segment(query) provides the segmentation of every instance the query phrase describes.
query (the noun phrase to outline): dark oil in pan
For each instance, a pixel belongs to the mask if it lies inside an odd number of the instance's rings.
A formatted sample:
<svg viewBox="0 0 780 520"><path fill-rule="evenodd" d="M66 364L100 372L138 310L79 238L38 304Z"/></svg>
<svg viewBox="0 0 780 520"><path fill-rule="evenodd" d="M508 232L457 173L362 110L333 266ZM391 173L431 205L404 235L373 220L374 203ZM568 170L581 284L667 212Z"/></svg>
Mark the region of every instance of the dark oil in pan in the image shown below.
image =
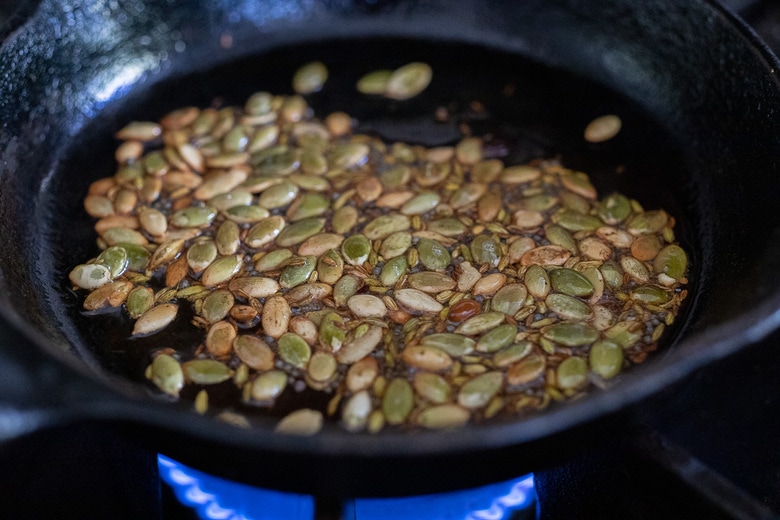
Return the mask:
<svg viewBox="0 0 780 520"><path fill-rule="evenodd" d="M647 209L664 209L676 218L677 237L690 255L695 270L697 245L693 230L685 225L691 194L686 192L682 155L659 123L636 103L600 85L517 56L481 47L421 41L379 39L371 40L342 40L285 48L190 75L166 78L145 86L108 105L76 139L53 182L53 192L60 192L51 236L60 237L51 245L58 261L55 284L62 284L62 300L75 331L70 340L80 352L86 352L109 372L140 383L157 393L143 377L152 351L169 346L189 354L203 341L204 331L191 326L192 311L186 302L181 305L178 318L167 330L146 338L129 339L133 324L123 311L87 316L81 308L84 296L68 289L67 273L76 265L98 254L92 220L83 210L82 201L90 182L115 173L113 133L131 120L157 120L171 110L188 105L203 107L241 106L252 93L265 90L276 94L292 95L291 78L298 67L314 59L324 62L330 75L322 91L305 97L319 119L334 111L345 111L359 122L355 132L375 134L389 143L400 141L432 147L455 144L466 132L486 137L486 153L502 159L506 165L519 164L535 158L560 157L565 167L588 172L601 197L615 190L637 199ZM426 61L433 69L433 81L425 91L411 100L397 101L358 93L354 85L362 75L380 68L392 69L411 61ZM307 389L295 393L290 387L272 410L241 405L238 388L230 381L209 388L211 405L217 407L231 403L241 412L255 411L279 416L304 404L324 410L331 395ZM582 131L592 118L611 113L620 115L624 128L613 140L598 144L585 143ZM684 328L682 316L660 345L667 346ZM183 398L194 399L194 390L185 390ZM695 290L695 276L691 276L690 290Z"/></svg>

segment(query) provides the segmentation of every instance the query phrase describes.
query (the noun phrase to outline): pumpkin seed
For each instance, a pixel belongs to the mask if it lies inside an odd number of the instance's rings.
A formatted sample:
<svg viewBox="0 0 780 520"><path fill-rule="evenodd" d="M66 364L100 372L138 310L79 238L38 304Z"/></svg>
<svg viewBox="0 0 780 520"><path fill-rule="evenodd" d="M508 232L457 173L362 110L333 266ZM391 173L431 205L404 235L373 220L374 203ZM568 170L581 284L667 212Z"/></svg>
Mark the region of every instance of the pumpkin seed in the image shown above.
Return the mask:
<svg viewBox="0 0 780 520"><path fill-rule="evenodd" d="M133 287L131 282L124 280L119 280L102 286L92 291L85 299L83 306L86 310L93 311L109 307L117 307L124 303Z"/></svg>
<svg viewBox="0 0 780 520"><path fill-rule="evenodd" d="M426 346L434 347L441 350L454 357L459 357L470 354L476 348L476 341L464 335L452 333L434 333L426 336L422 338L421 345Z"/></svg>
<svg viewBox="0 0 780 520"><path fill-rule="evenodd" d="M195 359L183 363L182 368L187 379L197 384L207 385L220 383L231 378L234 372L225 364L215 360L209 359Z"/></svg>
<svg viewBox="0 0 780 520"><path fill-rule="evenodd" d="M402 353L402 358L404 362L411 366L416 368L433 372L439 372L449 369L453 363L452 359L445 351L433 346L427 345L419 345L415 346L409 346L404 349Z"/></svg>
<svg viewBox="0 0 780 520"><path fill-rule="evenodd" d="M558 268L550 271L549 276L551 285L553 289L564 294L571 296L587 297L593 294L594 290L594 286L587 277L572 269L566 268Z"/></svg>
<svg viewBox="0 0 780 520"><path fill-rule="evenodd" d="M413 62L400 67L393 71L387 79L384 88L383 93L386 97L397 100L407 100L417 95L427 88L431 81L432 77L432 69L428 64L420 62ZM372 78L372 82L380 83L382 76ZM365 76L362 87L366 88Z"/></svg>
<svg viewBox="0 0 780 520"><path fill-rule="evenodd" d="M362 318L372 317L381 318L387 314L387 308L381 299L375 296L366 294L352 296L346 303L349 308L357 317Z"/></svg>
<svg viewBox="0 0 780 520"><path fill-rule="evenodd" d="M584 323L575 323L560 323L552 325L542 330L542 336L547 339L565 346L574 347L586 345L594 342L598 339L600 335L599 331Z"/></svg>
<svg viewBox="0 0 780 520"><path fill-rule="evenodd" d="M225 318L233 306L235 302L233 295L228 289L220 289L210 293L203 301L201 308L200 315L210 323L215 323Z"/></svg>
<svg viewBox="0 0 780 520"><path fill-rule="evenodd" d="M487 405L490 400L497 394L503 381L503 373L494 371L482 374L468 381L462 386L458 396L458 404L465 408L472 409L481 408Z"/></svg>
<svg viewBox="0 0 780 520"><path fill-rule="evenodd" d="M389 424L402 424L406 419L412 410L414 403L414 395L412 387L405 379L399 378L394 378L388 384L383 396L381 405L385 420Z"/></svg>
<svg viewBox="0 0 780 520"><path fill-rule="evenodd" d="M350 397L345 404L342 413L342 421L346 429L350 431L358 431L363 429L366 425L369 415L372 410L372 404L370 395L367 391L363 390Z"/></svg>
<svg viewBox="0 0 780 520"><path fill-rule="evenodd" d="M428 239L420 239L417 248L419 254L420 260L426 268L432 271L441 270L449 266L451 260L451 256L448 250L436 240Z"/></svg>
<svg viewBox="0 0 780 520"><path fill-rule="evenodd" d="M545 302L549 309L562 318L568 320L586 320L592 317L593 313L590 307L584 302L566 294L551 293L546 297Z"/></svg>
<svg viewBox="0 0 780 520"><path fill-rule="evenodd" d="M150 335L158 332L166 327L175 319L178 312L178 305L171 303L165 303L153 307L144 312L135 322L132 333L133 336L141 336Z"/></svg>
<svg viewBox="0 0 780 520"><path fill-rule="evenodd" d="M332 225L334 233L343 234L349 232L357 224L358 218L358 214L356 208L349 206L344 206L334 211L332 219Z"/></svg>
<svg viewBox="0 0 780 520"><path fill-rule="evenodd" d="M162 391L177 398L184 385L184 373L178 361L168 354L158 354L151 363L150 378L155 385Z"/></svg>
<svg viewBox="0 0 780 520"><path fill-rule="evenodd" d="M496 367L505 367L517 362L530 354L533 349L533 343L526 341L513 344L503 349L496 352L493 357L493 361Z"/></svg>
<svg viewBox="0 0 780 520"><path fill-rule="evenodd" d="M292 251L285 249L278 249L269 252L260 258L255 264L254 269L260 273L264 273L270 271L275 271L283 267L286 263L293 255Z"/></svg>
<svg viewBox="0 0 780 520"><path fill-rule="evenodd" d="M291 315L291 308L283 296L272 296L267 300L262 312L261 321L263 331L269 336L278 339L287 331Z"/></svg>
<svg viewBox="0 0 780 520"><path fill-rule="evenodd" d="M384 93L386 89L388 81L393 74L393 70L385 69L373 71L361 77L356 84L356 89L363 94L371 94L380 95Z"/></svg>
<svg viewBox="0 0 780 520"><path fill-rule="evenodd" d="M154 305L154 293L151 288L143 287L135 287L128 295L126 301L126 307L131 318L136 319L142 315Z"/></svg>
<svg viewBox="0 0 780 520"><path fill-rule="evenodd" d="M497 266L501 255L501 243L496 239L488 235L478 235L473 240L470 247L471 253L474 260L477 264L487 264L494 267Z"/></svg>
<svg viewBox="0 0 780 520"><path fill-rule="evenodd" d="M334 285L333 291L335 304L340 307L345 306L348 299L356 293L361 284L360 279L352 275L345 275Z"/></svg>
<svg viewBox="0 0 780 520"><path fill-rule="evenodd" d="M602 340L593 344L590 349L588 358L591 371L604 379L610 379L618 374L622 367L624 360L623 349L618 343L608 340Z"/></svg>
<svg viewBox="0 0 780 520"><path fill-rule="evenodd" d="M470 418L470 414L468 410L460 406L453 404L441 404L441 405L429 407L421 411L416 417L417 424L430 429L445 429L458 427L467 423Z"/></svg>
<svg viewBox="0 0 780 520"><path fill-rule="evenodd" d="M393 258L385 263L380 272L379 278L382 285L389 287L395 285L400 278L408 271L408 263L406 257L402 256Z"/></svg>
<svg viewBox="0 0 780 520"><path fill-rule="evenodd" d="M404 307L411 311L427 313L438 313L443 309L443 305L427 294L419 290L410 288L404 288L395 292L395 300Z"/></svg>
<svg viewBox="0 0 780 520"><path fill-rule="evenodd" d="M233 293L246 298L263 298L271 296L277 293L280 288L280 284L275 280L271 278L256 276L243 277L233 278L229 283L228 287Z"/></svg>
<svg viewBox="0 0 780 520"><path fill-rule="evenodd" d="M206 269L218 256L218 251L217 246L214 241L210 239L206 239L194 243L187 251L186 256L188 264L191 270L196 273L199 273Z"/></svg>
<svg viewBox="0 0 780 520"><path fill-rule="evenodd" d="M559 387L565 390L578 388L582 386L587 382L588 368L587 362L582 358L573 356L565 359L561 363L557 368L556 373L556 377Z"/></svg>
<svg viewBox="0 0 780 520"><path fill-rule="evenodd" d="M659 274L663 274L671 278L676 281L681 279L685 274L688 262L687 255L683 249L676 245L669 245L660 250L653 263L654 271Z"/></svg>
<svg viewBox="0 0 780 520"><path fill-rule="evenodd" d="M486 312L473 317L465 321L456 328L454 332L460 334L469 336L481 334L500 325L505 321L506 315L502 312Z"/></svg>
<svg viewBox="0 0 780 520"><path fill-rule="evenodd" d="M336 354L336 358L340 363L347 364L351 364L356 362L370 354L380 342L384 334L384 329L376 325L370 325L363 335L353 337L347 340ZM332 338L330 343L333 344Z"/></svg>
<svg viewBox="0 0 780 520"><path fill-rule="evenodd" d="M414 377L413 382L413 386L416 392L423 398L435 404L441 404L449 401L452 391L451 386L445 378L437 374L429 372L417 372Z"/></svg>
<svg viewBox="0 0 780 520"><path fill-rule="evenodd" d="M512 343L517 332L517 326L505 324L497 327L483 334L476 343L476 350L480 352L492 353L502 349Z"/></svg>
<svg viewBox="0 0 780 520"><path fill-rule="evenodd" d="M283 288L290 288L298 286L307 281L316 266L317 260L316 256L300 256L291 258L288 262L286 267L283 269L279 278L279 285Z"/></svg>
<svg viewBox="0 0 780 520"><path fill-rule="evenodd" d="M411 222L408 216L397 214L381 215L375 218L364 227L363 231L363 235L370 240L382 239L386 238L392 234L401 231L407 231L411 226Z"/></svg>
<svg viewBox="0 0 780 520"><path fill-rule="evenodd" d="M303 242L310 237L321 232L324 226L324 220L316 218L307 218L284 227L278 234L276 238L276 244L281 247L287 247L299 244Z"/></svg>
<svg viewBox="0 0 780 520"><path fill-rule="evenodd" d="M329 284L335 284L342 276L344 268L344 262L341 256L335 251L331 249L321 256L318 260L316 269L317 269L319 281Z"/></svg>
<svg viewBox="0 0 780 520"><path fill-rule="evenodd" d="M341 251L345 262L352 265L363 265L368 258L371 248L371 244L364 234L356 234L347 238L341 245Z"/></svg>
<svg viewBox="0 0 780 520"><path fill-rule="evenodd" d="M295 367L301 368L305 368L309 361L311 356L311 349L304 339L295 333L284 333L278 340L278 350L280 358L287 363Z"/></svg>
<svg viewBox="0 0 780 520"><path fill-rule="evenodd" d="M227 282L241 270L242 264L242 260L241 255L232 255L220 258L211 263L203 272L201 278L201 282L204 286L209 287L220 285Z"/></svg>
<svg viewBox="0 0 780 520"><path fill-rule="evenodd" d="M588 123L584 131L584 139L589 142L594 143L600 143L614 138L619 132L622 125L622 121L617 115L609 114L597 118Z"/></svg>
<svg viewBox="0 0 780 520"><path fill-rule="evenodd" d="M274 353L265 341L253 335L237 335L233 342L233 349L240 360L250 368L259 371L266 371L274 368Z"/></svg>
<svg viewBox="0 0 780 520"><path fill-rule="evenodd" d="M263 402L274 400L284 391L287 385L287 374L280 370L272 370L259 375L252 383L250 393L252 399L256 401Z"/></svg>
<svg viewBox="0 0 780 520"><path fill-rule="evenodd" d="M328 77L328 72L326 67L322 62L314 61L307 64L298 69L293 77L292 83L294 91L299 94L310 94L321 90Z"/></svg>

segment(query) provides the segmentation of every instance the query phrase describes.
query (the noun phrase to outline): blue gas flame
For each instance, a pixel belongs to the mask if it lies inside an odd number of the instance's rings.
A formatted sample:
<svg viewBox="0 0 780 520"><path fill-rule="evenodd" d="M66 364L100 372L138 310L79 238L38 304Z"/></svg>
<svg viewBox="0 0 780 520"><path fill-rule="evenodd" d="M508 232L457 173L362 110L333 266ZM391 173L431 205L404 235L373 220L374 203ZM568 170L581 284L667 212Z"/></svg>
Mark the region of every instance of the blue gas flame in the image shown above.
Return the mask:
<svg viewBox="0 0 780 520"><path fill-rule="evenodd" d="M202 520L313 520L315 508L313 496L267 490L229 481L203 473L183 465L163 455L158 455L159 472L163 480L172 487L176 496L181 503L194 509ZM532 507L535 501L533 474L529 474L512 480L467 490L401 498L357 499L344 502L345 518L353 518L357 520L394 520L400 518L413 518L421 520L506 520L516 511Z"/></svg>

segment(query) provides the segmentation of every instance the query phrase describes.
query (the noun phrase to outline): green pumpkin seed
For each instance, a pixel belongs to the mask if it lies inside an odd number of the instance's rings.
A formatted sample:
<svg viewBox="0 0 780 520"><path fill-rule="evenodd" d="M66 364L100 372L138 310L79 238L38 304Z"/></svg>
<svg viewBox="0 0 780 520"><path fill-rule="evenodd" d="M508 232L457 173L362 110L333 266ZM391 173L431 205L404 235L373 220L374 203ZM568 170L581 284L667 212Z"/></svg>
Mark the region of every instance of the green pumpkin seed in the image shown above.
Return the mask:
<svg viewBox="0 0 780 520"><path fill-rule="evenodd" d="M463 385L458 395L458 404L466 408L471 409L481 408L487 405L496 395L500 389L503 382L503 373L494 371L482 374L470 380Z"/></svg>
<svg viewBox="0 0 780 520"><path fill-rule="evenodd" d="M646 304L659 305L663 305L671 300L671 294L660 287L652 286L643 286L635 289L631 294L631 298L642 302Z"/></svg>
<svg viewBox="0 0 780 520"><path fill-rule="evenodd" d="M608 286L613 290L619 288L623 282L623 274L619 267L615 262L610 260L601 265L599 268L605 283Z"/></svg>
<svg viewBox="0 0 780 520"><path fill-rule="evenodd" d="M207 385L220 383L232 378L233 372L228 366L221 362L209 359L196 359L184 363L182 367L187 379L197 384L202 384Z"/></svg>
<svg viewBox="0 0 780 520"><path fill-rule="evenodd" d="M236 253L240 244L240 230L238 226L234 221L226 220L218 227L214 240L220 255L230 255Z"/></svg>
<svg viewBox="0 0 780 520"><path fill-rule="evenodd" d="M344 234L348 232L357 224L358 218L358 212L353 206L344 206L334 211L332 219L332 225L334 233Z"/></svg>
<svg viewBox="0 0 780 520"><path fill-rule="evenodd" d="M584 323L578 323L560 323L552 325L542 330L542 336L547 339L556 343L571 347L583 346L594 342L598 339L600 335L599 331Z"/></svg>
<svg viewBox="0 0 780 520"><path fill-rule="evenodd" d="M452 391L450 385L444 377L430 372L419 372L415 374L413 381L413 387L420 396L434 404L441 404L449 401Z"/></svg>
<svg viewBox="0 0 780 520"><path fill-rule="evenodd" d="M327 79L328 73L326 66L321 61L314 61L307 64L298 69L293 77L292 83L293 89L296 93L305 95L320 91Z"/></svg>
<svg viewBox="0 0 780 520"><path fill-rule="evenodd" d="M603 225L603 223L599 217L588 215L566 209L564 209L554 214L553 219L558 225L570 231L592 231Z"/></svg>
<svg viewBox="0 0 780 520"><path fill-rule="evenodd" d="M422 271L408 276L407 283L413 288L420 290L427 293L439 293L446 290L450 290L455 288L456 284L455 280L448 276L442 273L433 271Z"/></svg>
<svg viewBox="0 0 780 520"><path fill-rule="evenodd" d="M380 272L379 278L381 283L386 287L393 287L397 282L408 270L408 262L406 257L402 256L393 258L385 263Z"/></svg>
<svg viewBox="0 0 780 520"><path fill-rule="evenodd" d="M250 192L240 189L235 190L220 194L215 196L209 200L209 205L220 211L226 212L231 208L241 206L251 206L253 197Z"/></svg>
<svg viewBox="0 0 780 520"><path fill-rule="evenodd" d="M566 390L569 389L575 389L583 386L587 382L588 372L588 365L585 359L578 357L569 357L562 361L556 370L556 377L559 388Z"/></svg>
<svg viewBox="0 0 780 520"><path fill-rule="evenodd" d="M256 205L237 205L226 210L226 217L230 220L240 224L252 224L257 223L262 220L269 217L269 211Z"/></svg>
<svg viewBox="0 0 780 520"><path fill-rule="evenodd" d="M285 227L286 222L282 216L274 215L275 216L265 218L261 220L256 224L250 228L244 240L249 247L255 248L259 248L274 241L279 235Z"/></svg>
<svg viewBox="0 0 780 520"><path fill-rule="evenodd" d="M321 232L324 227L324 220L316 218L307 218L284 227L278 235L276 239L276 244L281 247L287 247L299 244L303 242L310 237Z"/></svg>
<svg viewBox="0 0 780 520"><path fill-rule="evenodd" d="M287 262L287 266L283 269L279 279L280 286L283 288L290 288L295 287L306 282L309 277L316 267L317 259L315 256L304 256L302 257L293 257Z"/></svg>
<svg viewBox="0 0 780 520"><path fill-rule="evenodd" d="M148 266L151 255L148 249L140 245L125 243L118 243L117 246L122 247L127 252L128 262L127 270L135 272L145 272Z"/></svg>
<svg viewBox="0 0 780 520"><path fill-rule="evenodd" d="M136 319L150 309L154 304L154 293L151 288L143 287L135 287L128 295L126 302L126 307L131 318Z"/></svg>
<svg viewBox="0 0 780 520"><path fill-rule="evenodd" d="M259 259L255 264L254 268L257 272L262 273L270 271L275 271L284 266L293 255L291 251L287 249L277 249L272 251L271 251Z"/></svg>
<svg viewBox="0 0 780 520"><path fill-rule="evenodd" d="M435 220L429 223L427 229L430 231L437 233L446 237L456 237L462 235L467 231L467 227L459 220L454 218L442 218L444 219Z"/></svg>
<svg viewBox="0 0 780 520"><path fill-rule="evenodd" d="M427 191L418 194L405 203L401 208L401 213L405 215L420 215L434 209L439 203L441 199L439 193Z"/></svg>
<svg viewBox="0 0 780 520"><path fill-rule="evenodd" d="M550 242L550 243L564 248L576 254L577 250L578 250L576 242L568 231L559 225L550 225L545 227L545 236Z"/></svg>
<svg viewBox="0 0 780 520"><path fill-rule="evenodd" d="M116 139L127 140L132 140L144 142L151 141L159 137L162 133L162 128L158 123L146 121L132 121L115 133Z"/></svg>
<svg viewBox="0 0 780 520"><path fill-rule="evenodd" d="M417 248L420 260L426 268L433 271L442 270L449 266L451 261L451 256L448 250L436 240L428 239L420 239Z"/></svg>
<svg viewBox="0 0 780 520"><path fill-rule="evenodd" d="M547 296L545 303L549 309L562 318L568 320L586 320L593 316L591 308L585 303L571 296L564 294L552 293Z"/></svg>
<svg viewBox="0 0 780 520"><path fill-rule="evenodd" d="M533 344L528 341L521 341L523 342L513 344L503 349L496 352L493 357L493 361L496 367L506 367L528 356L533 350Z"/></svg>
<svg viewBox="0 0 780 520"><path fill-rule="evenodd" d="M523 306L528 293L526 286L521 283L506 284L495 293L491 302L491 310L514 316Z"/></svg>
<svg viewBox="0 0 780 520"><path fill-rule="evenodd" d="M208 239L196 242L189 248L186 255L189 267L194 273L199 273L206 269L218 256L218 251L217 246L213 240Z"/></svg>
<svg viewBox="0 0 780 520"><path fill-rule="evenodd" d="M268 125L262 127L257 130L250 140L247 146L246 151L253 154L267 149L275 144L278 139L280 131L278 126L274 125Z"/></svg>
<svg viewBox="0 0 780 520"><path fill-rule="evenodd" d="M468 319L462 323L455 329L455 333L469 336L481 334L500 325L505 321L506 315L502 312L486 312Z"/></svg>
<svg viewBox="0 0 780 520"><path fill-rule="evenodd" d="M360 93L372 95L380 95L384 93L386 89L388 81L393 74L393 70L385 69L373 71L363 76L357 81L356 88Z"/></svg>
<svg viewBox="0 0 780 520"><path fill-rule="evenodd" d="M202 207L191 207L180 210L173 214L170 219L170 224L180 228L199 227L208 227L212 222L218 213L216 208L208 206Z"/></svg>
<svg viewBox="0 0 780 520"><path fill-rule="evenodd" d="M591 371L604 379L610 379L618 374L621 370L624 360L623 349L618 343L608 340L602 340L593 344L590 350L588 359Z"/></svg>
<svg viewBox="0 0 780 520"><path fill-rule="evenodd" d="M624 321L616 324L604 332L607 338L619 344L624 349L628 349L637 343L642 338L642 327L640 322L628 321Z"/></svg>
<svg viewBox="0 0 780 520"><path fill-rule="evenodd" d="M621 194L617 193L613 193L604 198L598 205L598 214L604 222L610 225L615 225L625 220L631 214L631 204L628 198Z"/></svg>
<svg viewBox="0 0 780 520"><path fill-rule="evenodd" d="M345 306L349 298L355 294L361 285L360 279L353 275L344 275L335 285L333 289L334 300L338 307Z"/></svg>
<svg viewBox="0 0 780 520"><path fill-rule="evenodd" d="M530 294L540 300L546 298L551 288L551 280L546 270L538 265L535 264L528 267L524 280L526 286Z"/></svg>
<svg viewBox="0 0 780 520"><path fill-rule="evenodd" d="M684 276L687 269L688 260L685 251L680 247L676 245L669 245L660 250L654 261L654 271L659 274L663 274L675 280L679 280Z"/></svg>
<svg viewBox="0 0 780 520"><path fill-rule="evenodd" d="M492 353L502 349L512 343L517 333L517 326L505 324L497 327L487 332L480 337L476 344L476 350L480 352Z"/></svg>
<svg viewBox="0 0 780 520"><path fill-rule="evenodd" d="M328 210L330 206L328 198L321 194L317 193L305 193L291 204L286 214L286 216L290 222L296 222L306 218L320 216Z"/></svg>
<svg viewBox="0 0 780 520"><path fill-rule="evenodd" d="M278 340L278 349L280 358L293 366L299 368L305 368L311 357L311 349L304 339L296 333L284 333Z"/></svg>
<svg viewBox="0 0 780 520"><path fill-rule="evenodd" d="M242 264L242 260L241 255L232 255L217 259L208 266L203 272L201 278L201 282L204 286L209 287L215 286L227 282L241 270Z"/></svg>
<svg viewBox="0 0 780 520"><path fill-rule="evenodd" d="M283 181L268 188L261 193L258 199L258 205L269 210L286 206L294 200L299 190L298 186L289 181Z"/></svg>
<svg viewBox="0 0 780 520"><path fill-rule="evenodd" d="M250 394L252 399L256 401L263 402L271 401L277 398L285 389L287 385L288 377L286 373L280 370L271 370L260 375L252 381Z"/></svg>
<svg viewBox="0 0 780 520"><path fill-rule="evenodd" d="M319 327L319 344L324 348L328 350L336 351L340 350L346 338L346 333L342 327L344 322L342 317L336 313L330 312L324 316Z"/></svg>
<svg viewBox="0 0 780 520"><path fill-rule="evenodd" d="M332 167L346 169L354 168L363 164L368 160L369 148L365 143L343 143L333 147L327 158L328 162Z"/></svg>
<svg viewBox="0 0 780 520"><path fill-rule="evenodd" d="M128 255L126 250L119 246L112 246L103 251L97 258L97 263L105 265L109 270L110 278L116 278L122 275L127 269L129 265Z"/></svg>
<svg viewBox="0 0 780 520"><path fill-rule="evenodd" d="M402 424L406 419L412 410L414 403L414 392L409 382L401 378L394 378L388 384L383 396L381 407L387 423L393 425Z"/></svg>
<svg viewBox="0 0 780 520"><path fill-rule="evenodd" d="M471 241L470 249L474 262L478 264L487 264L494 267L498 265L501 255L501 245L499 240L488 235L478 235Z"/></svg>
<svg viewBox="0 0 780 520"><path fill-rule="evenodd" d="M101 237L109 247L126 243L128 244L143 245L148 244L148 240L142 234L135 230L123 227L113 227L100 232Z"/></svg>
<svg viewBox="0 0 780 520"><path fill-rule="evenodd" d="M541 169L527 165L516 165L512 166L506 167L500 178L501 182L508 184L522 184L534 181L541 177Z"/></svg>
<svg viewBox="0 0 780 520"><path fill-rule="evenodd" d="M446 429L459 427L467 423L470 418L470 414L468 410L460 406L453 404L441 404L439 405L430 407L423 410L416 416L416 422L421 426L431 429Z"/></svg>
<svg viewBox="0 0 780 520"><path fill-rule="evenodd" d="M210 323L214 323L223 320L228 314L235 301L232 293L226 289L220 289L210 293L203 301L200 312L200 315Z"/></svg>
<svg viewBox="0 0 780 520"><path fill-rule="evenodd" d="M162 391L167 394L177 397L184 384L184 373L178 361L169 355L165 354L158 354L152 361L150 373L152 382Z"/></svg>
<svg viewBox="0 0 780 520"><path fill-rule="evenodd" d="M594 290L594 286L587 277L572 269L566 268L558 268L552 270L549 274L550 282L553 289L564 294L571 296L587 297L593 294Z"/></svg>
<svg viewBox="0 0 780 520"><path fill-rule="evenodd" d="M452 333L436 333L422 337L421 345L434 347L439 349L454 357L460 357L472 353L476 346L476 341L464 335Z"/></svg>
<svg viewBox="0 0 780 520"><path fill-rule="evenodd" d="M648 211L637 214L628 220L626 224L628 232L634 235L640 235L660 232L667 225L668 219L668 214L661 209L656 211Z"/></svg>
<svg viewBox="0 0 780 520"><path fill-rule="evenodd" d="M356 234L347 238L341 245L341 251L345 262L351 265L363 265L366 261L371 251L371 244L364 234Z"/></svg>
<svg viewBox="0 0 780 520"><path fill-rule="evenodd" d="M393 71L387 80L383 93L386 97L397 100L407 100L421 93L430 84L432 77L432 69L428 64L420 62L412 62Z"/></svg>
<svg viewBox="0 0 780 520"><path fill-rule="evenodd" d="M384 239L396 232L408 230L411 226L411 221L409 217L405 215L395 214L389 214L376 217L365 226L363 233L368 240Z"/></svg>
<svg viewBox="0 0 780 520"><path fill-rule="evenodd" d="M342 276L344 268L344 262L341 256L334 250L330 250L319 258L317 264L318 280L324 283L331 284L335 284Z"/></svg>
<svg viewBox="0 0 780 520"><path fill-rule="evenodd" d="M379 178L384 188L389 190L398 189L406 186L411 178L412 171L407 165L395 165L381 173L380 172Z"/></svg>
<svg viewBox="0 0 780 520"><path fill-rule="evenodd" d="M379 251L381 256L386 259L391 259L405 254L412 244L412 235L407 232L397 232L389 236L383 240Z"/></svg>

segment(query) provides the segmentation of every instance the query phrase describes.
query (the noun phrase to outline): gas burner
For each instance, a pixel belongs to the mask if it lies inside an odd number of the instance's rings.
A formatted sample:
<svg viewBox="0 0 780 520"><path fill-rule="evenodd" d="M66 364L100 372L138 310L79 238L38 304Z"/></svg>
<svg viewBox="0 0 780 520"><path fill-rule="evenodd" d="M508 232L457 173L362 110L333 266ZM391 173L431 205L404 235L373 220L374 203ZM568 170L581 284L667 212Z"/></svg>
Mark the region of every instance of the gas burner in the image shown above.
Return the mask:
<svg viewBox="0 0 780 520"><path fill-rule="evenodd" d="M529 474L514 479L477 488L444 493L396 498L365 498L346 500L343 504L342 518L358 520L392 520L406 518L420 520L509 520L524 511L532 519L535 499L533 475ZM170 486L181 503L193 509L201 520L313 520L315 516L315 500L312 496L268 490L228 481L190 468L163 455L158 455L159 476Z"/></svg>

